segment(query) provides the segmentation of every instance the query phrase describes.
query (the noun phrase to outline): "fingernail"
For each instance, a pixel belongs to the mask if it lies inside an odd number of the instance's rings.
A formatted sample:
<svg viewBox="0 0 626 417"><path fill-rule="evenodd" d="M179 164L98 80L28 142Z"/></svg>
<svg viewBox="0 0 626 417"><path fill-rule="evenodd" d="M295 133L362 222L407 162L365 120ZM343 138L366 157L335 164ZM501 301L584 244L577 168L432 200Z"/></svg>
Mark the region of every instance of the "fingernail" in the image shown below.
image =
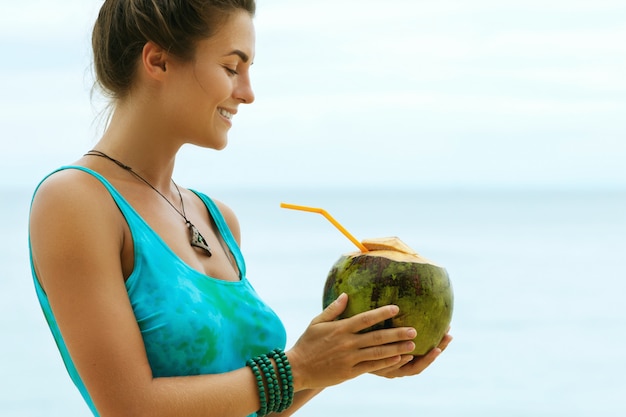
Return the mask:
<svg viewBox="0 0 626 417"><path fill-rule="evenodd" d="M394 305L391 305L391 310L394 315L399 313L400 310L398 306Z"/></svg>
<svg viewBox="0 0 626 417"><path fill-rule="evenodd" d="M411 338L415 338L417 335L417 333L415 329L411 328L412 329L407 330L407 337Z"/></svg>

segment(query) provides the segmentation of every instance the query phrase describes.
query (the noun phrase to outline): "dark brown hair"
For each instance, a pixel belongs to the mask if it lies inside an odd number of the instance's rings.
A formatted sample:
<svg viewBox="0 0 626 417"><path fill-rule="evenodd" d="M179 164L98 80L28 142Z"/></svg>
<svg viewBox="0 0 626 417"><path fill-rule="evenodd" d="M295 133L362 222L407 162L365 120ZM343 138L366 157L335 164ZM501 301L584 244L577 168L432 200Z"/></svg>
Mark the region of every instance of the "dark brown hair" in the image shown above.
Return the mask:
<svg viewBox="0 0 626 417"><path fill-rule="evenodd" d="M178 58L187 61L193 60L197 42L210 37L215 34L232 13L238 10L243 10L254 16L256 9L255 0L105 0L94 26L92 37L96 82L104 94L115 100L123 98L129 93L133 83L138 60L146 43L152 41Z"/></svg>

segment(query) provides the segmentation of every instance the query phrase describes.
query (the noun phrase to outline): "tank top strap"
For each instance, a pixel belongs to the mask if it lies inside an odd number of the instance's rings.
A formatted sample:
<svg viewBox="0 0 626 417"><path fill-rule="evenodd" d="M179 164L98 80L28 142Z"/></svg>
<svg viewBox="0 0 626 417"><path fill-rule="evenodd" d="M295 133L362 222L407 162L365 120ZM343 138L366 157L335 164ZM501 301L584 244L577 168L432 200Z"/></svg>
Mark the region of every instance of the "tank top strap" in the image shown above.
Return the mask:
<svg viewBox="0 0 626 417"><path fill-rule="evenodd" d="M199 197L207 208L211 217L214 221L220 234L234 257L242 279L246 278L246 268L244 259L238 244L235 239L226 221L218 207L213 200L206 195L195 190L190 190Z"/></svg>
<svg viewBox="0 0 626 417"><path fill-rule="evenodd" d="M117 190L113 186L106 178L97 172L89 168L77 165L67 165L58 168L47 175L39 184L35 190L35 194L41 185L47 178L60 171L71 169L79 170L88 173L100 181L110 194L119 208L127 219L130 214L134 217L139 217L139 215Z"/></svg>

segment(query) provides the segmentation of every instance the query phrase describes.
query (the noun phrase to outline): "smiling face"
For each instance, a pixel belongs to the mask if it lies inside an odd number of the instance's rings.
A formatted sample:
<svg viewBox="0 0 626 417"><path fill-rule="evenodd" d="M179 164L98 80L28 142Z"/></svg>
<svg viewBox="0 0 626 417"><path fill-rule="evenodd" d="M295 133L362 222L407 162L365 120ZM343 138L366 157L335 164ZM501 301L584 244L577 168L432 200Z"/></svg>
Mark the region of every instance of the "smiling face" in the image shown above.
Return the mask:
<svg viewBox="0 0 626 417"><path fill-rule="evenodd" d="M198 43L195 58L192 62L174 62L171 68L174 72L172 82L168 84L167 93L169 112L175 122L177 133L185 142L214 149L223 149L227 143L227 135L240 104L251 104L254 100L254 94L251 87L249 70L255 53L255 34L252 18L246 11L238 11L232 15L215 35Z"/></svg>

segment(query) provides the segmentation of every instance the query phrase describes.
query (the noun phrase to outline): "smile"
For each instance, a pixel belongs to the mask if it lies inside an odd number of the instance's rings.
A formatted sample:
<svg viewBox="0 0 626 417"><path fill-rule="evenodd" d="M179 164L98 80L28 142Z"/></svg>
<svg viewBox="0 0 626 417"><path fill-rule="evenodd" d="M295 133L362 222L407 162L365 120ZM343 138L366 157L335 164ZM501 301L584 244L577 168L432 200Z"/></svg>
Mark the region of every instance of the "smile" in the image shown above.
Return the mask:
<svg viewBox="0 0 626 417"><path fill-rule="evenodd" d="M218 110L219 114L226 118L226 119L231 120L232 120L233 114L224 109L220 108Z"/></svg>

